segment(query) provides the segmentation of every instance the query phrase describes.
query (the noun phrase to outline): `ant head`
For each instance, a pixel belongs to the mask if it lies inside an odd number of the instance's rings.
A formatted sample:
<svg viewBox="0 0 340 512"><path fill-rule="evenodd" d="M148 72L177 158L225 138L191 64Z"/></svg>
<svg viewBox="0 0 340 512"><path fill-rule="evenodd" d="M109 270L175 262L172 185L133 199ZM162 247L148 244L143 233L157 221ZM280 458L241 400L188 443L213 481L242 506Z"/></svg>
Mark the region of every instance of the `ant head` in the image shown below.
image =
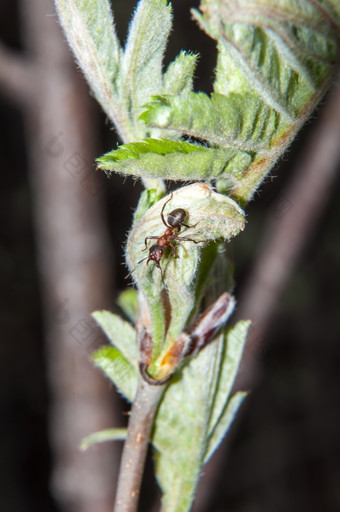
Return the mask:
<svg viewBox="0 0 340 512"><path fill-rule="evenodd" d="M162 257L164 252L164 248L156 244L153 244L149 249L148 263L149 261L153 261L158 262L160 261Z"/></svg>

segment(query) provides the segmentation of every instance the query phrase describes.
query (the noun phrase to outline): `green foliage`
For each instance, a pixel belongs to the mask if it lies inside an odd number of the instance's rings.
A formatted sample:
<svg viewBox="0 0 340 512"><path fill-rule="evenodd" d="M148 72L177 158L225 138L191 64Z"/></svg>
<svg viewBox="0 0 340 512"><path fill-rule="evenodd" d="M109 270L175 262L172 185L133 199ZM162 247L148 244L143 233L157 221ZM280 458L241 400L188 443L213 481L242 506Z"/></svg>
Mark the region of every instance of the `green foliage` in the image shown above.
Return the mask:
<svg viewBox="0 0 340 512"><path fill-rule="evenodd" d="M221 335L184 368L180 377L169 386L160 405L152 441L156 449L155 453L156 473L163 492L163 508L168 512L183 512L189 510L203 462L209 458L229 428L237 409L246 394L240 392L230 399L230 394L236 371L240 362L249 322L241 322L224 335Z"/></svg>
<svg viewBox="0 0 340 512"><path fill-rule="evenodd" d="M115 384L120 391L128 400L132 402L136 393L138 370L138 352L136 342L136 332L129 323L124 321L119 317L107 311L98 311L93 313L93 317L103 330L113 346L104 346L97 350L93 355L93 359L95 363Z"/></svg>
<svg viewBox="0 0 340 512"><path fill-rule="evenodd" d="M130 174L136 176L151 178L163 178L169 180L200 180L221 177L227 177L231 188L237 180L237 175L248 167L251 162L251 154L240 151L235 147L230 147L226 149L212 149L182 141L175 141L168 139L147 139L142 141L121 146L118 150L112 151L97 159L98 168L107 169L112 169L123 174Z"/></svg>
<svg viewBox="0 0 340 512"><path fill-rule="evenodd" d="M264 177L287 146L310 114L324 92L332 77L339 54L340 8L334 1L318 1L312 2L289 0L282 0L275 2L268 0L261 0L249 3L249 0L235 0L226 3L219 0L202 0L203 15L194 10L194 16L206 32L217 41L218 61L214 86L214 91L231 99L237 95L239 107L238 117L240 125L262 125L263 134L268 143L269 147L257 151L239 186L234 192L234 197L243 203L250 199ZM244 142L251 142L252 137L247 137ZM248 147L240 145L240 149ZM172 115L168 113L169 120ZM273 123L275 128L272 133Z"/></svg>
<svg viewBox="0 0 340 512"><path fill-rule="evenodd" d="M148 105L141 117L149 125L175 130L206 142L211 146L219 146L223 148L239 148L248 153L269 149L272 138L280 127L280 116L261 101L256 94L249 92L243 94L232 92L228 96L218 93L214 93L210 96L203 93L194 93L190 92L183 96L165 96L156 99ZM244 109L245 104L248 105L248 110Z"/></svg>
<svg viewBox="0 0 340 512"><path fill-rule="evenodd" d="M141 112L141 108L146 99L162 90L162 63L164 51L171 26L171 12L166 0L148 1L139 2L131 23L124 53L122 58L119 82L119 94L122 108L129 113L130 120L133 125L134 137L138 139L145 136L145 128L137 120Z"/></svg>
<svg viewBox="0 0 340 512"><path fill-rule="evenodd" d="M174 180L188 180L223 179L223 187L242 204L250 200L258 186L309 115L329 84L339 56L339 41L340 23L339 8L334 1L298 2L294 0L282 0L276 3L268 0L255 1L250 4L248 0L235 0L228 2L217 0L203 0L201 13L193 11L194 16L205 31L217 41L218 59L213 94L195 93L188 88L179 95L167 92L148 101L140 118L153 132L157 128L172 138L178 138L184 135L201 140L206 144L202 151L202 146L187 143L183 146L171 146L163 140L125 146L109 153L99 160L99 167L136 176L157 177Z"/></svg>
<svg viewBox="0 0 340 512"><path fill-rule="evenodd" d="M118 305L122 310L130 321L135 325L139 310L138 301L138 294L136 289L132 288L126 288L119 296L117 302Z"/></svg>
<svg viewBox="0 0 340 512"><path fill-rule="evenodd" d="M79 65L83 71L98 101L113 123L116 124L122 137L125 138L124 132L128 129L125 119L123 124L120 110L117 83L122 53L113 22L113 17L108 0L55 0L59 17L70 45L77 59Z"/></svg>
<svg viewBox="0 0 340 512"><path fill-rule="evenodd" d="M125 48L121 48L115 30L109 0L55 0L58 14L70 45L97 99L117 130L122 142L128 142L151 136L156 137L165 136L161 130L148 128L139 116L142 112L142 106L149 101L151 96L165 94L181 94L191 90L197 56L182 51L163 74L163 55L171 27L171 9L166 0L143 0L139 1L130 25Z"/></svg>

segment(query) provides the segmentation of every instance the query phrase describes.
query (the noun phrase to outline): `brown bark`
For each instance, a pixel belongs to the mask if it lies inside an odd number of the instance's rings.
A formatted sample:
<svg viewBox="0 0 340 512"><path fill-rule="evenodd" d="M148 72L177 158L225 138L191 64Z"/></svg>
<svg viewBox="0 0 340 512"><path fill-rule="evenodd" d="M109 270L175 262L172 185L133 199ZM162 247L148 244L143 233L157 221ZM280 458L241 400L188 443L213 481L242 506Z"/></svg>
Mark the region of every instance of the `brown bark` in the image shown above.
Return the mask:
<svg viewBox="0 0 340 512"><path fill-rule="evenodd" d="M92 111L88 89L75 66L58 23L52 0L22 0L22 20L26 57L16 56L2 48L0 52L1 90L24 107L24 114L34 207L41 276L51 400L50 435L54 460L53 483L54 494L64 510L79 512L107 511L112 509L115 478L117 474L117 447L111 444L96 446L85 453L79 452L79 444L83 436L103 428L117 425L113 411L114 399L109 384L93 366L89 359L91 351L104 339L90 318L91 311L108 305L110 276L110 251L102 213L103 183L95 173L94 158L97 154L95 117Z"/></svg>

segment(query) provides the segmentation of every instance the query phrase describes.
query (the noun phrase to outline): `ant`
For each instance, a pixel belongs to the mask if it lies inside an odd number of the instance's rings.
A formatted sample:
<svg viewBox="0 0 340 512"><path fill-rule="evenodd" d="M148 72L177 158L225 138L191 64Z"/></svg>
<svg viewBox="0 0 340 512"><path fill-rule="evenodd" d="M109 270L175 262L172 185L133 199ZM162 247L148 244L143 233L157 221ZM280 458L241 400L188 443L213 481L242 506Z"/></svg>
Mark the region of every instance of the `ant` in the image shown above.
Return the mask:
<svg viewBox="0 0 340 512"><path fill-rule="evenodd" d="M203 242L206 240L196 241L190 238L179 237L178 234L183 226L189 228L195 227L197 224L190 226L184 223L188 213L182 208L178 208L173 210L167 215L167 223L164 216L164 208L171 200L174 194L171 194L170 198L165 202L160 213L162 221L166 228L164 234L159 237L157 236L149 236L145 238L145 250L147 250L147 241L151 239L156 241L156 243L150 246L148 256L139 261L136 266L126 277L127 278L131 275L139 264L146 260L148 265L150 261L154 261L156 266L160 270L163 283L164 285L164 276L163 271L160 265L160 261L164 254L164 249L169 245L175 258L179 258L172 241L190 241L196 244Z"/></svg>

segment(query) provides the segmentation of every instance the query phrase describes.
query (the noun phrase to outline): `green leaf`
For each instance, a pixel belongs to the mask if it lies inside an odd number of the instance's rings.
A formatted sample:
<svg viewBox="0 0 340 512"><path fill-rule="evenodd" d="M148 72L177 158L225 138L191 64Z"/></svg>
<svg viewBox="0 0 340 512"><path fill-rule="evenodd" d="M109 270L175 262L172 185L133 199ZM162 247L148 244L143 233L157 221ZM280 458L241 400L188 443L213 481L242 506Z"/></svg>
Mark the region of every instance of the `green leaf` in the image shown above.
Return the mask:
<svg viewBox="0 0 340 512"><path fill-rule="evenodd" d="M93 318L102 329L111 342L132 365L137 365L138 355L138 351L136 341L136 333L134 328L127 322L123 320L118 316L108 311L103 310L92 313Z"/></svg>
<svg viewBox="0 0 340 512"><path fill-rule="evenodd" d="M237 371L245 340L247 322L239 323L225 335L221 335L203 350L184 367L181 373L166 390L157 414L152 440L155 450L156 475L164 494L162 499L164 509L168 512L182 512L189 511L203 463L216 447L230 425L237 405L240 405L241 395L237 395L228 402L233 381Z"/></svg>
<svg viewBox="0 0 340 512"><path fill-rule="evenodd" d="M162 89L162 62L164 52L171 26L171 7L166 0L140 0L129 28L129 33L121 65L120 82L120 99L124 110L129 111L131 120L134 126L134 135L136 139L145 137L144 127L137 120L142 110L142 105L146 103L152 95L159 94Z"/></svg>
<svg viewBox="0 0 340 512"><path fill-rule="evenodd" d="M211 145L216 145L226 148L235 148L240 149L247 153L268 150L272 138L280 127L280 115L272 110L253 93L240 94L231 92L228 97L222 94L213 93L210 97L203 93L189 93L184 96L170 96L158 98L147 105L147 109L142 116L143 120L149 125L178 131L183 134L204 140ZM248 110L244 112L244 104L248 104Z"/></svg>
<svg viewBox="0 0 340 512"><path fill-rule="evenodd" d="M127 428L117 428L115 429L107 429L96 432L84 438L81 443L80 448L83 451L87 450L91 445L99 443L109 441L115 441L120 440L125 441L127 433Z"/></svg>
<svg viewBox="0 0 340 512"><path fill-rule="evenodd" d="M95 320L107 336L113 346L105 346L94 352L92 357L96 365L113 381L120 391L129 401L133 401L136 392L138 372L138 352L135 329L127 322L123 320L118 316L108 311L95 311L92 315Z"/></svg>
<svg viewBox="0 0 340 512"><path fill-rule="evenodd" d="M110 119L115 124L124 141L127 121L122 118L117 89L117 78L121 60L121 48L115 30L110 4L107 0L56 0L57 11L66 36L80 67L83 71L98 101Z"/></svg>
<svg viewBox="0 0 340 512"><path fill-rule="evenodd" d="M175 141L167 139L147 139L143 141L120 146L118 150L112 151L97 159L98 168L111 170L125 174L143 177L153 178L157 177L169 180L202 180L217 177L228 176L231 188L240 173L247 169L252 160L251 155L236 148L218 149L212 149L182 141Z"/></svg>
<svg viewBox="0 0 340 512"><path fill-rule="evenodd" d="M120 392L131 402L133 401L136 393L137 385L138 371L137 366L133 364L125 357L122 354L116 347L104 346L93 353L92 358L95 363L104 373L117 387Z"/></svg>
<svg viewBox="0 0 340 512"><path fill-rule="evenodd" d="M209 422L209 431L207 452L205 456L205 462L210 457L221 441L229 427L237 410L246 394L242 392L236 396L229 399L232 388L241 360L244 346L250 325L250 321L240 321L231 329L226 334L226 340L222 357L223 361L221 365L219 378L216 390L211 416Z"/></svg>
<svg viewBox="0 0 340 512"><path fill-rule="evenodd" d="M241 204L247 202L275 162L292 140L326 90L334 73L339 54L340 9L334 0L318 0L311 2L288 0L273 2L269 0L256 0L250 4L248 0L232 0L228 2L217 0L202 0L201 14L193 10L194 16L206 32L216 40L219 53L214 91L230 98L235 94L240 96L240 118L251 120L252 115L256 122L258 114L253 101L249 101L255 94L262 111L265 106L271 110L268 122L276 115L276 133L271 136L271 146L269 150L258 151L239 186L234 188L233 195Z"/></svg>
<svg viewBox="0 0 340 512"><path fill-rule="evenodd" d="M166 343L177 338L185 326L191 313L197 306L195 291L196 279L200 279L201 270L200 266L203 247L208 243L231 238L244 228L245 221L242 209L228 197L215 193L209 186L202 184L193 184L177 190L171 196L167 196L150 208L142 218L135 225L128 238L126 249L127 262L139 289L144 295L148 304L154 348L153 362L165 347ZM160 272L153 262L147 263L148 252L145 248L145 238L150 236L159 237L164 233L165 228L160 216L163 205L169 201L164 211L165 218L173 209L182 208L187 212L186 223L192 228L185 228L181 231L180 236L195 240L198 244L191 241L175 242L178 258L174 258L171 249L165 253L161 262L170 303L170 307L160 299L163 285ZM167 334L167 339L165 339L165 325L168 325ZM209 274L204 268L205 277ZM207 266L204 257L203 266Z"/></svg>
<svg viewBox="0 0 340 512"><path fill-rule="evenodd" d="M217 387L214 401L214 405L209 424L209 436L213 432L221 417L225 408L232 389L232 386L234 381L240 364L244 346L250 325L250 321L239 321L235 326L226 333L227 342L224 346L223 359L223 365L221 366L220 375Z"/></svg>
<svg viewBox="0 0 340 512"><path fill-rule="evenodd" d="M222 441L229 429L240 407L247 395L247 392L236 392L230 399L225 407L221 416L213 431L210 434L209 441L206 454L204 459L204 463L206 463Z"/></svg>
<svg viewBox="0 0 340 512"><path fill-rule="evenodd" d="M173 62L169 64L168 68L164 74L163 81L163 87L162 94L166 95L170 94L175 95L179 95L191 91L193 87L193 78L198 56L194 54L189 54L183 51L182 50Z"/></svg>
<svg viewBox="0 0 340 512"><path fill-rule="evenodd" d="M149 188L142 192L136 209L134 215L134 224L144 215L146 211L164 196L165 190L160 191L159 189Z"/></svg>
<svg viewBox="0 0 340 512"><path fill-rule="evenodd" d="M185 146L172 147L169 152L165 143L135 148L129 148L118 155L109 154L104 168L138 176L155 176L167 179L192 179L223 178L223 189L230 192L242 204L249 200L260 183L303 124L329 84L339 56L339 34L340 30L339 9L333 1L297 2L293 0L286 0L277 5L269 0L253 1L249 10L249 0L232 0L228 2L217 0L206 0L202 2L202 15L194 11L194 15L206 32L216 40L219 53L214 92L210 98L205 94L188 92L184 95L160 96L147 105L141 119L152 128L158 128L174 139L183 135L203 140L213 147L209 150L187 150Z"/></svg>
<svg viewBox="0 0 340 512"><path fill-rule="evenodd" d="M132 323L135 324L138 314L139 309L138 300L138 293L136 289L132 288L129 288L120 293L118 298L117 303L122 310Z"/></svg>

